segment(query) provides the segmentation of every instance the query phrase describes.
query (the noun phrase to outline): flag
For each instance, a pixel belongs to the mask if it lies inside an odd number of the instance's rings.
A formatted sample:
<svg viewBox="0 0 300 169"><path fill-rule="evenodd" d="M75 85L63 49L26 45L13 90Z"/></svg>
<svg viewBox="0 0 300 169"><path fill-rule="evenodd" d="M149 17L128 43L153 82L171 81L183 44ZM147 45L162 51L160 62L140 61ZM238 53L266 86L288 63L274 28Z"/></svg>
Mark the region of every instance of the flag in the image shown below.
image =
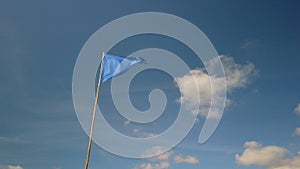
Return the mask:
<svg viewBox="0 0 300 169"><path fill-rule="evenodd" d="M139 57L135 57L125 58L123 57L106 54L105 55L103 59L102 70L101 84L113 77L121 74L125 72L134 65L138 63L145 63L144 59Z"/></svg>

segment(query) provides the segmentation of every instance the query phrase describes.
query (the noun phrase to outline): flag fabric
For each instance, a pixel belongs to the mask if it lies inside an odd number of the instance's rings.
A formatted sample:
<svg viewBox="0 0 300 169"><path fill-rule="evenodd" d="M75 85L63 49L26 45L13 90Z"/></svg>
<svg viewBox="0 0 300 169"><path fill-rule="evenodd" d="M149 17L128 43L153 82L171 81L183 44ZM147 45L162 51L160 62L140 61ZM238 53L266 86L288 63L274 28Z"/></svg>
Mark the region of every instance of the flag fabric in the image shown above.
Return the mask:
<svg viewBox="0 0 300 169"><path fill-rule="evenodd" d="M105 54L104 59L103 57L102 72L101 83L103 83L113 77L121 74L125 72L134 65L138 63L145 63L144 59L139 57L134 57L126 58L118 56L111 55L109 54Z"/></svg>

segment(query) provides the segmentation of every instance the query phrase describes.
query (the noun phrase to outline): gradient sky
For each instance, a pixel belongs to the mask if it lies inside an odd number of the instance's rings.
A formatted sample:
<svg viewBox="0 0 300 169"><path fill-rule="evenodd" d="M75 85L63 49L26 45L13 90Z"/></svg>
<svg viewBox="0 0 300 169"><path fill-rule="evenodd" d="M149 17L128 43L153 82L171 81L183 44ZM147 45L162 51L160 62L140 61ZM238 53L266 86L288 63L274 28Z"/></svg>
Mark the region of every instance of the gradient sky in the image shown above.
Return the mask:
<svg viewBox="0 0 300 169"><path fill-rule="evenodd" d="M88 138L80 125L73 107L72 96L72 79L73 69L78 55L85 42L94 32L107 23L122 16L139 12L162 12L176 15L189 21L201 29L212 42L219 54L233 59L236 64L243 66L253 63L255 71L247 80L247 84L229 93L231 104L225 108L224 115L219 126L214 134L205 144L201 145L197 142L199 133L203 124L203 118L196 124L189 135L175 148L166 160L172 169L235 169L248 169L259 168L254 161L249 167L236 162L236 154L241 155L246 148L244 144L250 140L262 144L262 149L271 145L288 150L288 159L295 157L300 149L300 132L296 135L295 130L300 127L300 109L298 114L296 108L300 102L300 31L300 3L296 1L240 1L236 0L224 1L199 1L195 0L187 2L177 0L151 1L139 0L123 1L119 0L105 1L46 1L0 1L0 99L1 103L0 120L0 169L80 169L84 167ZM99 103L113 127L128 135L140 136L147 132L161 132L174 120L178 106L175 99L181 96L171 77L159 71L151 70L137 76L130 94L133 103L138 109L146 110L150 104L146 101L150 90L160 88L166 92L169 102L164 116L169 120L147 127L137 125L127 126L113 107L109 93L110 82L105 83L99 99L104 101ZM125 56L137 50L149 47L155 47L169 50L180 56L192 69L201 68L202 64L187 47L172 39L155 35L134 36L121 42L112 49L111 53ZM109 153L94 144L90 161L90 169L132 169L143 164L161 164L161 160L133 159L119 157ZM186 162L175 163L175 156L184 158L190 156L198 160L194 165ZM266 164L260 168L272 168Z"/></svg>

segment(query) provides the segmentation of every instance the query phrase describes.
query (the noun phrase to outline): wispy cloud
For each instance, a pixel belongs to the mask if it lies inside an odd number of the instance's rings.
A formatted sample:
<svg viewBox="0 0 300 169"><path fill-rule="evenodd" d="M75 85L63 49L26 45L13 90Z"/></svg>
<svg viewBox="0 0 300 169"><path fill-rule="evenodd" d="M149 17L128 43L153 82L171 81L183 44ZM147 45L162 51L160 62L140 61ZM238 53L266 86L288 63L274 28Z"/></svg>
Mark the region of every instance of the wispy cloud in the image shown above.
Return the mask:
<svg viewBox="0 0 300 169"><path fill-rule="evenodd" d="M155 163L143 163L139 165L138 165L132 169L168 169L170 167L170 163L166 161L161 161L163 162Z"/></svg>
<svg viewBox="0 0 300 169"><path fill-rule="evenodd" d="M243 43L240 48L243 49L248 49L256 47L259 45L259 40L255 39L256 40L252 40L246 39Z"/></svg>
<svg viewBox="0 0 300 169"><path fill-rule="evenodd" d="M236 89L241 88L245 88L251 82L251 78L259 73L258 72L258 71L253 63L249 62L245 64L239 64L235 62L233 58L228 56L223 55L221 56L220 56L222 63L223 64L226 77L226 82L228 91L231 92Z"/></svg>
<svg viewBox="0 0 300 169"><path fill-rule="evenodd" d="M296 114L300 115L300 102L294 110Z"/></svg>
<svg viewBox="0 0 300 169"><path fill-rule="evenodd" d="M0 165L0 169L22 169L24 168L19 165Z"/></svg>
<svg viewBox="0 0 300 169"><path fill-rule="evenodd" d="M157 135L157 134L149 132L141 131L140 129L136 128L134 130L133 128L133 133L138 137L146 138L151 137L153 137Z"/></svg>
<svg viewBox="0 0 300 169"><path fill-rule="evenodd" d="M130 124L132 122L129 120L125 120L124 123L125 126Z"/></svg>
<svg viewBox="0 0 300 169"><path fill-rule="evenodd" d="M300 128L296 128L294 132L295 137L296 136L300 136Z"/></svg>
<svg viewBox="0 0 300 169"><path fill-rule="evenodd" d="M9 164L8 169L23 169L23 167L19 166L20 165L14 166L10 165Z"/></svg>
<svg viewBox="0 0 300 169"><path fill-rule="evenodd" d="M259 166L266 167L269 169L299 169L300 167L300 151L296 156L292 157L289 156L293 153L288 150L282 147L275 146L273 145L267 146L263 146L259 143L254 141L249 141L244 144L245 149L243 153L241 155L237 154L236 157L236 163L242 165L248 166L253 165Z"/></svg>
<svg viewBox="0 0 300 169"><path fill-rule="evenodd" d="M150 160L155 161L168 160L174 153L174 151L170 150L166 152L159 155L155 156L151 158L149 158ZM153 150L153 151L162 152L163 149L160 147L155 147Z"/></svg>
<svg viewBox="0 0 300 169"><path fill-rule="evenodd" d="M145 152L141 157L146 157L153 156L149 158L146 159L153 161L160 160L167 160L173 153L173 151L172 150L165 152L165 148L162 146L155 146ZM154 156L152 155L156 155L157 156ZM159 154L157 155L155 154Z"/></svg>
<svg viewBox="0 0 300 169"><path fill-rule="evenodd" d="M23 169L23 167L19 165L10 165L6 166L0 165L0 169ZM57 167L55 168L53 169L62 169Z"/></svg>

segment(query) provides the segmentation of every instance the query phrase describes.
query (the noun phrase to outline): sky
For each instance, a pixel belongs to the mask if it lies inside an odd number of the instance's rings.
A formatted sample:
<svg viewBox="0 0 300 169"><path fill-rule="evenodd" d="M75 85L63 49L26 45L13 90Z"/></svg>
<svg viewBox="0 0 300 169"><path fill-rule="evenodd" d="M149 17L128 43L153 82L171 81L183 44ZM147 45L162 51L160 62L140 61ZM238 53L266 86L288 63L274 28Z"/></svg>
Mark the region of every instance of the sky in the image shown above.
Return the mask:
<svg viewBox="0 0 300 169"><path fill-rule="evenodd" d="M296 1L241 1L235 0L223 1L219 0L205 1L154 0L150 1L142 0L123 1L119 0L103 1L17 1L0 1L0 99L1 103L0 120L0 169L79 169L84 167L88 142L88 137L80 125L73 105L72 94L72 79L74 67L81 48L93 33L109 22L126 15L141 12L161 12L176 15L192 23L205 33L216 49L222 61L227 79L227 102L222 119L217 129L210 139L203 144L198 144L198 137L207 114L200 112L196 123L186 138L171 150L161 155L151 158L132 159L118 156L104 150L93 143L89 169L169 169L253 169L257 168L268 169L293 169L300 168L300 58L299 54L300 50L300 4ZM110 90L111 80L103 84L98 104L106 120L110 122L112 127L124 134L135 137L148 137L163 132L174 122L178 113L181 96L188 102L193 103L189 96L194 90L185 84L194 76L201 89L207 89L207 74L204 70L203 64L187 46L171 38L157 35L146 34L131 37L120 42L109 51L110 53L126 56L135 51L154 47L172 51L185 61L192 71L183 76L177 78L177 83L167 74L158 70L147 70L137 75L131 84L129 94L133 105L140 110L147 110L150 106L148 96L151 90L158 88L164 91L168 100L164 114L154 123L143 125L129 122L119 115L112 101ZM209 98L209 94L204 90L203 95Z"/></svg>

